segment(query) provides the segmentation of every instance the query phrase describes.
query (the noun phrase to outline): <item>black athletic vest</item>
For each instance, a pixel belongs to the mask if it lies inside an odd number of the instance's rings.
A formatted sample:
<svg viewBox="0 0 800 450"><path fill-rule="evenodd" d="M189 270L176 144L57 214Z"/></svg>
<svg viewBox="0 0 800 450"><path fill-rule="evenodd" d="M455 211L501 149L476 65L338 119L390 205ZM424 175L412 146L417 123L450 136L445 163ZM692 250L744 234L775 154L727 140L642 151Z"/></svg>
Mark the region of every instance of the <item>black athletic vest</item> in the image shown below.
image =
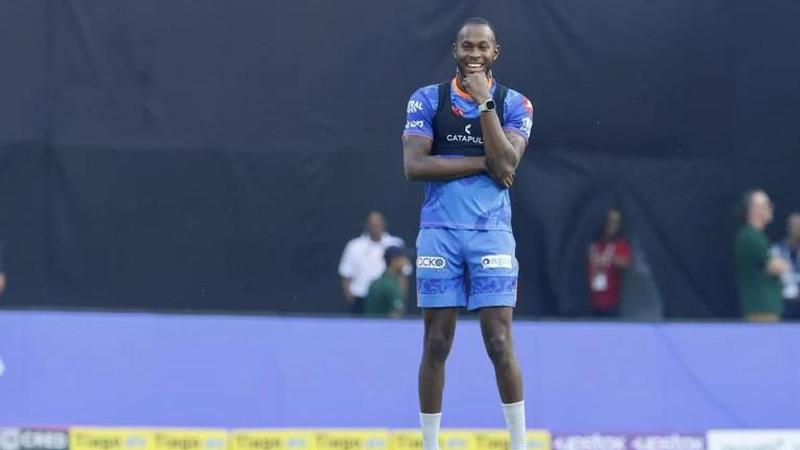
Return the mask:
<svg viewBox="0 0 800 450"><path fill-rule="evenodd" d="M453 106L451 98L451 80L440 84L438 88L438 102L437 111L433 121L433 127L434 137L432 155L484 156L484 150L482 130L480 124L480 117L469 119L459 116ZM504 107L505 100L508 90L498 83L493 96L496 106L496 112L500 120L501 126L505 126Z"/></svg>

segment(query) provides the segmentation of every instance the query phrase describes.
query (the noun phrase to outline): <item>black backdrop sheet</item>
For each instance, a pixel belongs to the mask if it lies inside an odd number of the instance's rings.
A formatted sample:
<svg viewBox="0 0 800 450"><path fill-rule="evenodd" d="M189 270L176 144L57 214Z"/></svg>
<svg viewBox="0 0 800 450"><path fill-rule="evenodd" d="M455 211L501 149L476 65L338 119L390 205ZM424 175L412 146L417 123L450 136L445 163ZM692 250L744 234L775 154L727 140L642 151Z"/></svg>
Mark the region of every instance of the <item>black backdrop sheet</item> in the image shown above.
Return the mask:
<svg viewBox="0 0 800 450"><path fill-rule="evenodd" d="M495 76L534 100L534 137L512 194L521 273L519 314L585 314L584 252L611 203L623 208L626 230L646 257L667 317L729 317L737 314L732 268L733 209L743 189L764 186L777 202L776 237L787 212L800 207L796 184L800 147L797 107L800 102L800 3L790 0L760 2L675 0L664 2L587 2L556 0L493 2L412 0L399 4L366 1L251 2L33 0L0 4L0 99L0 239L4 239L9 290L1 305L344 312L335 269L345 242L358 234L366 211L384 209L394 232L414 244L422 186L402 179L400 138L407 99L416 87L448 78L454 69L449 49L459 22L478 14L494 22L502 49Z"/></svg>

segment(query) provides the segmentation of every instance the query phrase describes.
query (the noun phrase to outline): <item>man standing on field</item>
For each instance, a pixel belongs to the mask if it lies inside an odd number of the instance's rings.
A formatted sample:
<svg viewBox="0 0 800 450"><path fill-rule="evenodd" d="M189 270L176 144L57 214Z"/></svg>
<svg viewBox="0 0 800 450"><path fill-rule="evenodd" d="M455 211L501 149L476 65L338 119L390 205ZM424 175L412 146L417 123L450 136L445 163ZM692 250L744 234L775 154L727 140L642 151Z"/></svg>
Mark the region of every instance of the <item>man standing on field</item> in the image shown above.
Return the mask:
<svg viewBox="0 0 800 450"><path fill-rule="evenodd" d="M509 189L514 182L515 173L531 133L533 107L524 96L497 83L491 69L500 52L492 26L485 19L474 18L466 21L459 30L453 45L453 55L458 68L456 77L444 83L422 87L413 94L407 106L407 121L403 137L404 167L408 180L427 182L417 246L417 284L418 304L423 310L425 334L422 359L419 372L420 417L424 450L438 450L438 437L441 414L445 362L451 347L459 308L478 311L485 347L493 365L511 440L511 450L526 449L523 392L520 369L514 352L511 329L512 311L516 302L518 268L512 231Z"/></svg>

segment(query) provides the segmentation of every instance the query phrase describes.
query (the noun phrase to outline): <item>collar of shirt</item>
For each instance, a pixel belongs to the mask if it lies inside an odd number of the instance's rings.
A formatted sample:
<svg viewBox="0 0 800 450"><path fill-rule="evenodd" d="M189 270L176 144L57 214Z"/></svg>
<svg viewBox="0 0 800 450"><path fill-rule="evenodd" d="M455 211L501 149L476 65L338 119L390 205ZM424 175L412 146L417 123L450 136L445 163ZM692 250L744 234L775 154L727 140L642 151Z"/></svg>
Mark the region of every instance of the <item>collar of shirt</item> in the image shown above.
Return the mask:
<svg viewBox="0 0 800 450"><path fill-rule="evenodd" d="M454 93L465 100L469 101L474 102L470 94L463 90L459 85L457 76L451 80L451 88ZM496 84L494 81L493 77L489 77L490 89L490 95L494 95L496 88Z"/></svg>

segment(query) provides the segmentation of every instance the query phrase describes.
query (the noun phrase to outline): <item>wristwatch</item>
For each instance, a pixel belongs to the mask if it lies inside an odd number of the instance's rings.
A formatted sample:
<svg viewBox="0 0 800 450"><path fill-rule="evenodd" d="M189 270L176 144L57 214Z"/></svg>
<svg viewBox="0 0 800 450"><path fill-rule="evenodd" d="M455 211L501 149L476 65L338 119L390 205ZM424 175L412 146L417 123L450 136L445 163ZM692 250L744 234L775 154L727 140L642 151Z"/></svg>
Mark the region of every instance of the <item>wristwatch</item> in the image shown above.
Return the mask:
<svg viewBox="0 0 800 450"><path fill-rule="evenodd" d="M483 103L479 105L479 112L483 113L484 112L488 112L495 111L496 107L496 104L494 100L490 98Z"/></svg>

